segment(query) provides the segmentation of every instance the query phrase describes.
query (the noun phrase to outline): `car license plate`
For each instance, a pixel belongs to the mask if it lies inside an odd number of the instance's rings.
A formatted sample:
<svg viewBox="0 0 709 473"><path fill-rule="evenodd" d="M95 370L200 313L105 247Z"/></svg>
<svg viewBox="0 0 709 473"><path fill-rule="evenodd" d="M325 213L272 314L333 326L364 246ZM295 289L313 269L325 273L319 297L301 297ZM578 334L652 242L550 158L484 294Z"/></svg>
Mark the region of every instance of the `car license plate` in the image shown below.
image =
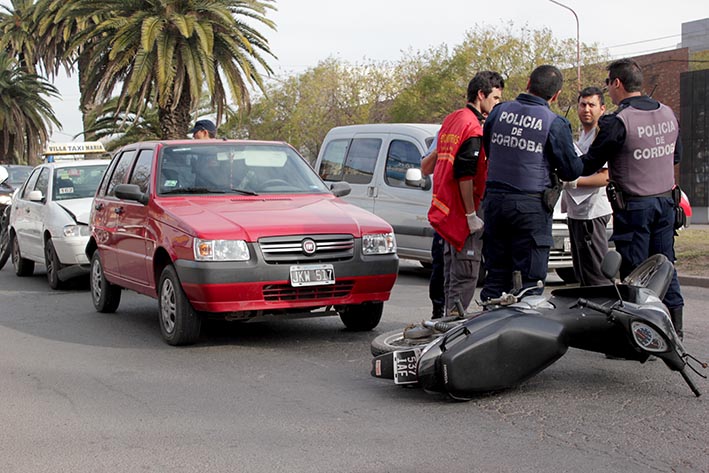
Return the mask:
<svg viewBox="0 0 709 473"><path fill-rule="evenodd" d="M330 285L335 284L335 278L333 265L329 264L324 264L320 265L299 265L290 267L290 281L292 286L295 287L323 285Z"/></svg>
<svg viewBox="0 0 709 473"><path fill-rule="evenodd" d="M566 252L570 252L571 250L571 246L570 237L565 237L563 243L563 251Z"/></svg>
<svg viewBox="0 0 709 473"><path fill-rule="evenodd" d="M415 349L393 351L394 379L395 384L408 384L417 383L417 365L421 350L417 348Z"/></svg>

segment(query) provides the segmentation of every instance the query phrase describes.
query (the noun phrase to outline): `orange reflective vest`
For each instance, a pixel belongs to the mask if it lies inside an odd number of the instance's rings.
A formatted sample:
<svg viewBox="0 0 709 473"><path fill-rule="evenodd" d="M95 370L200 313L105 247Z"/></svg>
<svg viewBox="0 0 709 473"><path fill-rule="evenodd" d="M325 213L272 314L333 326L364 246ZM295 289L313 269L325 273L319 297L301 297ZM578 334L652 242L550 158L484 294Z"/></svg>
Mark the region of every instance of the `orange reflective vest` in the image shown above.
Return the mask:
<svg viewBox="0 0 709 473"><path fill-rule="evenodd" d="M434 229L449 243L459 251L463 248L466 239L469 233L462 197L460 193L459 182L472 179L474 188L473 196L475 209L479 208L484 191L487 174L487 162L481 147L475 175L463 177L459 180L454 177L453 166L455 158L462 143L470 137L482 137L482 127L474 112L467 108L463 108L455 111L446 117L439 132L437 147L438 156L434 170L432 203L428 213L428 219Z"/></svg>

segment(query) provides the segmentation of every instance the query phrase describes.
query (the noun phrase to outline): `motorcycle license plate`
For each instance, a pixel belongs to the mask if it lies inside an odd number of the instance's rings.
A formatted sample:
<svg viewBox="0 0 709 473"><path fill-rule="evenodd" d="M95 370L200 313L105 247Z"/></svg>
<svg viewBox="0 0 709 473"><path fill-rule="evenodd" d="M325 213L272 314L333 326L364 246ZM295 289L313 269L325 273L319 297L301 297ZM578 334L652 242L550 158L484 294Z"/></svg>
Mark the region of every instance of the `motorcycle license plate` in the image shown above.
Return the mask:
<svg viewBox="0 0 709 473"><path fill-rule="evenodd" d="M394 384L410 384L418 382L417 379L417 364L421 351L421 350L417 348L415 349L393 351Z"/></svg>
<svg viewBox="0 0 709 473"><path fill-rule="evenodd" d="M330 285L335 284L335 278L333 265L329 264L322 264L320 265L295 265L290 267L290 282L293 287L324 285Z"/></svg>

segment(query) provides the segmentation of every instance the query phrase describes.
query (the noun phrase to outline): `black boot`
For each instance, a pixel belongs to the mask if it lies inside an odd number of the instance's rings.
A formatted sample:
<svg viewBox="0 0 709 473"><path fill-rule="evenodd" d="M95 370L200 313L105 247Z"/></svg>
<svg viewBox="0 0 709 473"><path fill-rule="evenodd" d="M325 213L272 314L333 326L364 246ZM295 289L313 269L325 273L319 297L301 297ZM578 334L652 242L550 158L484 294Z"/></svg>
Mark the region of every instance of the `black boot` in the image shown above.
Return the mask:
<svg viewBox="0 0 709 473"><path fill-rule="evenodd" d="M677 308L669 309L671 320L673 324L675 331L681 340L683 340L683 307L679 307Z"/></svg>
<svg viewBox="0 0 709 473"><path fill-rule="evenodd" d="M445 313L445 309L444 305L440 304L435 304L433 305L432 314L432 319L438 319L444 317Z"/></svg>

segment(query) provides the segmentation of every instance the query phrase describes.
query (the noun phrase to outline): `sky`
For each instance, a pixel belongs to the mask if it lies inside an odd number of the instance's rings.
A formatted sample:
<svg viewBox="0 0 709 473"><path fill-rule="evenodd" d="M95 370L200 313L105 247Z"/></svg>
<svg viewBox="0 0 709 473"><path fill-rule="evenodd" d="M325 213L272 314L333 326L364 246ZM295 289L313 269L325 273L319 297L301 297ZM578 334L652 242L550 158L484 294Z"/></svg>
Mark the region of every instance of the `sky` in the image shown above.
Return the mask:
<svg viewBox="0 0 709 473"><path fill-rule="evenodd" d="M486 26L503 25L511 21L517 27L527 26L532 29L549 28L558 39L577 38L577 22L572 12L548 0L508 0L504 2L464 0L368 0L346 1L318 0L276 0L277 11L269 14L277 26L277 31L264 31L277 59L270 62L276 77L301 72L330 57L354 63L366 60L400 60L406 51L422 51L445 43L452 47L462 42L466 32L476 25ZM596 43L614 58L638 55L674 48L681 40L681 23L709 18L709 3L705 0L677 0L665 2L654 0L559 0L578 14L580 42L589 44ZM64 129L53 134L52 141L69 141L82 130L78 104L79 94L75 79L60 77L54 82L62 95L61 100L52 100L52 105ZM0 4L8 4L8 0L1 0Z"/></svg>

